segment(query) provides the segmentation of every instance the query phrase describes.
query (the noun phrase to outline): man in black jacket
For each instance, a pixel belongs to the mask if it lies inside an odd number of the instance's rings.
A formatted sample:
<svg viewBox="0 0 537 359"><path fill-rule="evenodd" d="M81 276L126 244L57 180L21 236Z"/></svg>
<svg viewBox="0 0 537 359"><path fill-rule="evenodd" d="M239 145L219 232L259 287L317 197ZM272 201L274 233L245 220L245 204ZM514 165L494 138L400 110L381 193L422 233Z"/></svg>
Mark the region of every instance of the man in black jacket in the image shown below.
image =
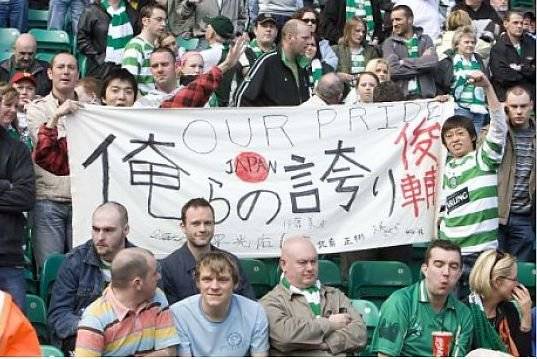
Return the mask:
<svg viewBox="0 0 537 359"><path fill-rule="evenodd" d="M234 98L234 103L238 107L283 106L292 106L301 104L309 99L309 76L306 69L310 62L304 55L311 38L311 31L309 26L300 20L292 19L285 24L282 30L282 45L277 51L265 54L256 61L247 74L243 82L236 92Z"/></svg>
<svg viewBox="0 0 537 359"><path fill-rule="evenodd" d="M523 15L518 12L508 12L505 18L504 24L506 32L502 34L491 50L489 67L491 72L493 85L500 101L505 101L505 95L506 89L518 85L525 87L531 93L531 98L535 98L535 78L536 72L535 51L536 49L535 40L523 32Z"/></svg>
<svg viewBox="0 0 537 359"><path fill-rule="evenodd" d="M35 200L35 181L33 167L29 151L24 143L11 138L5 129L0 125L0 289L10 293L19 307L23 310L25 301L24 257L22 248L24 235L25 218L23 212L32 210Z"/></svg>
<svg viewBox="0 0 537 359"><path fill-rule="evenodd" d="M14 53L10 58L5 60L0 63L0 81L9 82L10 80L16 72L21 72L30 73L36 81L36 95L41 96L45 96L50 92L52 87L51 82L47 74L47 70L49 65L47 62L36 59L37 44L35 38L30 34L25 33L20 35L17 39L14 46Z"/></svg>

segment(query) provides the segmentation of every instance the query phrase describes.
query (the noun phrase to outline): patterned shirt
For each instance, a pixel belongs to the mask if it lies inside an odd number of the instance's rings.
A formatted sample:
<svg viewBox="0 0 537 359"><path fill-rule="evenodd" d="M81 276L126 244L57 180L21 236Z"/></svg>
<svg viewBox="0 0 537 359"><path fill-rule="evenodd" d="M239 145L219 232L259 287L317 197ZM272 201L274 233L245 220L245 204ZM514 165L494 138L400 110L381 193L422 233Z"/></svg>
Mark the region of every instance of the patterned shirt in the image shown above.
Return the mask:
<svg viewBox="0 0 537 359"><path fill-rule="evenodd" d="M140 36L136 36L129 41L125 47L122 62L122 67L128 70L132 74L134 75L137 81L139 90L142 95L146 95L149 91L155 89L154 80L150 70L150 56L154 49L154 46L145 40Z"/></svg>
<svg viewBox="0 0 537 359"><path fill-rule="evenodd" d="M189 84L181 89L172 99L162 102L161 108L186 108L203 107L207 102L212 93L217 89L223 77L222 70L215 65L209 72L202 74Z"/></svg>
<svg viewBox="0 0 537 359"><path fill-rule="evenodd" d="M442 199L446 207L446 212L440 226L440 238L451 240L460 245L463 254L477 253L487 249L497 248L498 212L497 179L497 169L502 160L507 131L507 125L503 109L490 110L491 123L484 142L479 148L462 157L448 159L444 173L442 188Z"/></svg>
<svg viewBox="0 0 537 359"><path fill-rule="evenodd" d="M141 306L135 311L124 306L114 295L110 286L104 290L103 295L90 305L84 312L79 325L75 352L77 356L130 356L167 348L179 344L179 338L174 323L172 314L169 310L167 301L163 292L157 288L155 295L151 301Z"/></svg>
<svg viewBox="0 0 537 359"><path fill-rule="evenodd" d="M69 168L67 146L66 138L64 137L58 138L58 131L57 127L53 128L48 128L44 123L39 129L37 142L34 154L35 163L47 171L59 176L69 176Z"/></svg>
<svg viewBox="0 0 537 359"><path fill-rule="evenodd" d="M531 211L531 205L529 189L530 176L531 171L535 164L535 149L533 145L533 140L535 136L535 129L531 127L523 129L513 129L513 133L515 138L514 147L516 157L515 178L511 203L510 211L514 213L527 214Z"/></svg>

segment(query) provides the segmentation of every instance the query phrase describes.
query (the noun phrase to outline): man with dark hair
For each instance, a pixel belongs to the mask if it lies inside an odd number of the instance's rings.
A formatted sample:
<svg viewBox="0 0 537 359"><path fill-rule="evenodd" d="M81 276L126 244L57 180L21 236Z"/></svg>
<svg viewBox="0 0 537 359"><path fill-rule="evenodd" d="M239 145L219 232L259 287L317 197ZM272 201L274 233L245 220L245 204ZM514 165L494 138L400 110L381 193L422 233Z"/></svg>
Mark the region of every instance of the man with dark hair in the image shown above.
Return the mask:
<svg viewBox="0 0 537 359"><path fill-rule="evenodd" d="M393 31L391 36L384 41L382 48L384 57L388 62L390 67L391 79L400 86L407 99L430 98L436 96L436 89L433 74L438 62L438 58L431 38L427 35L419 28L413 27L413 20L414 16L411 9L405 5L397 5L392 10L391 15Z"/></svg>
<svg viewBox="0 0 537 359"><path fill-rule="evenodd" d="M507 129L504 110L497 98L493 88L486 76L480 72L473 72L468 75L468 81L476 86L483 87L487 100L491 119L489 128L482 145L476 149L476 134L472 120L465 117L456 115L449 118L445 121L441 131L442 142L446 147L450 155L445 166L441 198L445 209L441 217L439 237L457 243L462 249L464 268L459 295L464 295L468 284L468 276L473 264L481 252L488 249L497 249L498 213L497 169L502 160Z"/></svg>
<svg viewBox="0 0 537 359"><path fill-rule="evenodd" d="M225 253L233 258L240 270L240 278L237 286L233 292L242 295L251 299L255 299L255 295L251 286L245 274L240 268L239 260L233 255L210 244L214 234L215 219L214 210L208 201L202 198L195 198L190 200L182 207L181 214L181 229L185 235L186 241L183 246L169 255L161 261L162 286L171 305L172 304L192 295L199 293L199 291L194 280L194 272L197 261L202 254L214 251L219 251Z"/></svg>
<svg viewBox="0 0 537 359"><path fill-rule="evenodd" d="M19 36L15 42L13 50L13 55L0 63L0 81L9 82L16 72L23 72L31 74L35 80L36 88L35 93L40 96L47 96L51 90L51 79L48 77L47 72L49 65L46 61L36 59L37 43L35 39L31 34L24 33Z"/></svg>
<svg viewBox="0 0 537 359"><path fill-rule="evenodd" d="M114 258L111 264L111 281L109 286L104 290L102 295L85 310L79 324L75 351L77 356L175 356L179 339L165 295L157 286L160 275L157 269L157 262L152 253L144 249L138 248L128 248L120 251Z"/></svg>
<svg viewBox="0 0 537 359"><path fill-rule="evenodd" d="M52 344L60 348L67 354L74 349L78 324L85 308L102 294L102 291L111 280L110 263L121 249L133 246L126 238L129 232L128 215L126 208L117 202L106 202L95 209L92 218L92 238L85 243L75 248L68 254L59 270L53 289L48 314L48 320L49 330L51 334Z"/></svg>
<svg viewBox="0 0 537 359"><path fill-rule="evenodd" d="M140 19L142 26L141 33L130 40L125 47L122 60L122 67L126 69L134 75L139 86L140 93L144 95L154 88L154 81L150 69L149 58L154 49L156 40L163 34L166 29L167 19L167 12L165 8L156 3L151 3L140 9Z"/></svg>
<svg viewBox="0 0 537 359"><path fill-rule="evenodd" d="M536 19L535 15L532 11L528 11L523 14L523 29L526 33L534 38L535 38L536 34Z"/></svg>
<svg viewBox="0 0 537 359"><path fill-rule="evenodd" d="M535 119L532 113L534 106L530 93L523 87L517 86L507 90L505 106L508 120L508 132L503 159L498 170L498 191L499 231L499 248L513 255L520 261L535 261L535 153L535 136L536 132Z"/></svg>
<svg viewBox="0 0 537 359"><path fill-rule="evenodd" d="M432 335L434 331L450 332L452 334L450 352L445 356L464 356L470 349L473 326L472 317L469 309L452 294L462 271L461 251L459 246L449 241L443 240L434 240L426 251L425 259L420 269L424 279L408 287L397 290L382 305L380 318L372 339L371 350L381 356L433 356L433 340Z"/></svg>
<svg viewBox="0 0 537 359"><path fill-rule="evenodd" d="M170 99L176 94L179 89L177 86L177 78L175 68L175 54L169 48L161 47L154 50L150 57L150 65L151 73L154 79L155 85L155 89L152 90L144 96L137 100L133 107L139 107L158 108L164 100Z"/></svg>
<svg viewBox="0 0 537 359"><path fill-rule="evenodd" d="M500 101L505 101L505 92L507 88L517 85L524 86L530 93L532 99L535 95L536 55L536 48L535 39L523 32L523 15L519 12L508 11L503 23L506 31L502 34L491 49L489 66L491 72L493 85Z"/></svg>
<svg viewBox="0 0 537 359"><path fill-rule="evenodd" d="M373 102L391 102L404 101L404 95L401 89L397 84L390 80L388 81L381 82L373 89Z"/></svg>
<svg viewBox="0 0 537 359"><path fill-rule="evenodd" d="M278 33L278 31L275 18L269 13L260 13L256 19L253 30L255 37L248 45L245 50L244 55L239 61L243 68L243 74L245 74L255 62L259 58L264 54L271 52L276 50L276 40Z"/></svg>
<svg viewBox="0 0 537 359"><path fill-rule="evenodd" d="M301 104L309 99L309 76L306 68L311 62L304 56L311 37L311 31L309 26L300 20L292 19L285 24L282 31L281 47L276 51L261 57L248 72L244 80L234 95L234 102L237 107L256 106L289 106Z"/></svg>
<svg viewBox="0 0 537 359"><path fill-rule="evenodd" d="M184 299L172 305L171 309L174 315L180 340L177 353L182 356L225 356L230 357L253 356L267 356L269 347L268 338L268 322L262 306L257 302L233 293L233 289L239 284L239 271L235 261L225 253L217 251L213 251L204 254L199 258L195 271L195 283L201 293Z"/></svg>

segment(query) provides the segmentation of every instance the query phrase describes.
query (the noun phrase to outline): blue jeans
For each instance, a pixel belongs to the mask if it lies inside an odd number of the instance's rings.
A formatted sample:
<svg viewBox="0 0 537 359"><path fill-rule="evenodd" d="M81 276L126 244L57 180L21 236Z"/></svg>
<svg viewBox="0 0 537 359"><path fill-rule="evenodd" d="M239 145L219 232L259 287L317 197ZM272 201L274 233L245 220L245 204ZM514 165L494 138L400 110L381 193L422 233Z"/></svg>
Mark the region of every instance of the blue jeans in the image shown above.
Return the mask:
<svg viewBox="0 0 537 359"><path fill-rule="evenodd" d="M481 129L484 125L485 119L486 121L487 114L483 114L473 113L466 109L459 108L455 108L455 112L454 110L455 115L466 116L464 117L470 118L473 122L477 134L478 136Z"/></svg>
<svg viewBox="0 0 537 359"><path fill-rule="evenodd" d="M499 249L514 255L518 260L523 261L530 262L535 260L535 246L536 234L531 222L535 218L530 214L520 214L510 213L507 225L499 225Z"/></svg>
<svg viewBox="0 0 537 359"><path fill-rule="evenodd" d="M50 0L49 7L48 29L63 30L68 31L65 27L66 14L70 14L70 16L72 27L72 34L76 35L77 33L79 19L83 11L89 4L89 0ZM70 13L67 11L70 10Z"/></svg>
<svg viewBox="0 0 537 359"><path fill-rule="evenodd" d="M0 28L16 28L22 33L27 31L28 25L28 0L0 0Z"/></svg>
<svg viewBox="0 0 537 359"><path fill-rule="evenodd" d="M25 306L26 288L26 284L24 276L24 268L20 267L0 267L0 289L10 294L15 302L24 313Z"/></svg>
<svg viewBox="0 0 537 359"><path fill-rule="evenodd" d="M41 268L47 256L53 253L66 253L72 249L72 208L70 203L66 203L47 200L37 200L32 215L32 243L37 267Z"/></svg>

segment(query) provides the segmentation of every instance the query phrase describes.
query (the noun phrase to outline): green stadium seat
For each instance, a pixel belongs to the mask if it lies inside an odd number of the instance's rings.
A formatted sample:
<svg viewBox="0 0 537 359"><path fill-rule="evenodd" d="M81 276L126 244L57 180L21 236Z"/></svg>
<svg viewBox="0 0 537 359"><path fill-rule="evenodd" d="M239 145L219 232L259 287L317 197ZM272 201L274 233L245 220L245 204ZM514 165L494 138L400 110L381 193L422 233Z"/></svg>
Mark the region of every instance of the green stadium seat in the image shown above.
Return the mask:
<svg viewBox="0 0 537 359"><path fill-rule="evenodd" d="M78 53L77 58L78 56L78 63L80 78L82 78L86 76L87 72L87 62L88 60L86 56L81 53Z"/></svg>
<svg viewBox="0 0 537 359"><path fill-rule="evenodd" d="M63 352L59 349L54 346L50 345L40 345L41 349L42 357L63 357L65 356Z"/></svg>
<svg viewBox="0 0 537 359"><path fill-rule="evenodd" d="M178 46L183 48L187 51L194 50L196 49L199 43L199 39L195 38L185 39L179 36L176 39Z"/></svg>
<svg viewBox="0 0 537 359"><path fill-rule="evenodd" d="M517 275L518 277L518 281L530 290L530 292L535 292L536 284L536 264L532 262L523 262L519 261L517 264L518 271Z"/></svg>
<svg viewBox="0 0 537 359"><path fill-rule="evenodd" d="M354 308L361 314L367 329L368 339L368 344L359 354L359 356L373 356L370 350L370 345L373 334L375 329L378 324L380 313L378 308L373 302L366 300L357 299L353 299L351 302Z"/></svg>
<svg viewBox="0 0 537 359"><path fill-rule="evenodd" d="M245 259L240 259L240 264L243 270L246 274L254 290L255 294L258 299L262 297L269 291L273 288L270 281L270 274L268 269L266 265L263 261L256 259Z"/></svg>
<svg viewBox="0 0 537 359"><path fill-rule="evenodd" d="M56 30L33 29L28 32L33 35L37 42L37 49L38 53L48 53L71 52L71 46L69 36L65 31Z"/></svg>
<svg viewBox="0 0 537 359"><path fill-rule="evenodd" d="M49 11L47 10L43 10L29 9L28 14L28 23L29 29L47 29L48 19L49 15Z"/></svg>
<svg viewBox="0 0 537 359"><path fill-rule="evenodd" d="M0 49L0 62L1 62L10 58L13 54L13 52L9 51L1 51Z"/></svg>
<svg viewBox="0 0 537 359"><path fill-rule="evenodd" d="M52 59L55 55L55 53L45 52L41 52L36 54L36 58L39 60L44 61L50 63Z"/></svg>
<svg viewBox="0 0 537 359"><path fill-rule="evenodd" d="M340 268L337 264L330 260L326 259L319 259L318 262L319 271L318 272L319 279L322 284L335 287L342 289L344 286L342 281Z"/></svg>
<svg viewBox="0 0 537 359"><path fill-rule="evenodd" d="M412 284L412 277L410 269L405 263L394 261L354 261L349 269L348 290L348 296L352 299L366 299L371 301L379 307L386 298L396 290Z"/></svg>
<svg viewBox="0 0 537 359"><path fill-rule="evenodd" d="M37 333L40 343L44 344L48 344L47 318L46 313L46 307L44 302L42 298L36 295L31 294L27 294L26 297L25 309L25 313L31 323L35 329Z"/></svg>
<svg viewBox="0 0 537 359"><path fill-rule="evenodd" d="M15 28L0 28L0 52L7 52L11 51L14 43L20 34L19 30Z"/></svg>
<svg viewBox="0 0 537 359"><path fill-rule="evenodd" d="M40 281L39 292L41 296L47 305L49 303L50 295L53 283L55 280L60 267L65 257L63 254L53 253L47 257L44 263L42 271L39 280Z"/></svg>
<svg viewBox="0 0 537 359"><path fill-rule="evenodd" d="M510 0L509 5L509 10L528 11L535 11L535 4L534 0Z"/></svg>

